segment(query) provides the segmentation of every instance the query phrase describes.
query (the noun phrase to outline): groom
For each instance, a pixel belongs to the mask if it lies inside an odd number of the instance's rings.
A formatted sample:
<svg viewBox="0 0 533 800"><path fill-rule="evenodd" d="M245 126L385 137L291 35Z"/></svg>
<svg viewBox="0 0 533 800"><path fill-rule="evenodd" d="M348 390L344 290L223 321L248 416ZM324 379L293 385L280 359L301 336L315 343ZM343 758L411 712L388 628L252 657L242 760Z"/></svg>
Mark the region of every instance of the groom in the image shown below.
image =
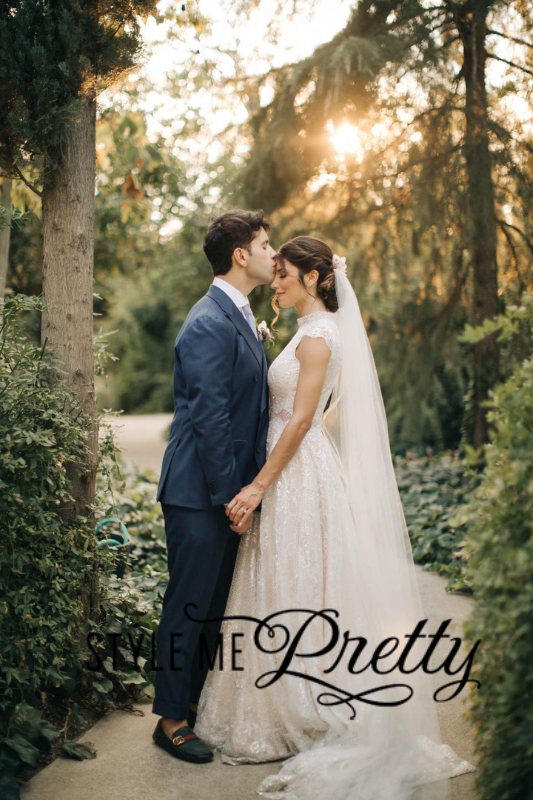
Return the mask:
<svg viewBox="0 0 533 800"><path fill-rule="evenodd" d="M261 211L232 210L211 221L202 246L216 276L206 295L193 306L180 330L174 345L174 415L162 466L157 498L163 509L168 555L169 581L163 600L163 609L156 640L157 656L153 713L161 715L153 734L154 741L175 757L196 763L211 762L214 753L193 732L197 705L207 672L207 660L214 652L221 623L202 624L189 620L183 608L190 603L189 614L196 619L223 617L242 531L231 525L224 508L243 487L253 481L265 462L268 421L267 364L247 297L251 289L274 280L275 254L267 236L270 226Z"/></svg>

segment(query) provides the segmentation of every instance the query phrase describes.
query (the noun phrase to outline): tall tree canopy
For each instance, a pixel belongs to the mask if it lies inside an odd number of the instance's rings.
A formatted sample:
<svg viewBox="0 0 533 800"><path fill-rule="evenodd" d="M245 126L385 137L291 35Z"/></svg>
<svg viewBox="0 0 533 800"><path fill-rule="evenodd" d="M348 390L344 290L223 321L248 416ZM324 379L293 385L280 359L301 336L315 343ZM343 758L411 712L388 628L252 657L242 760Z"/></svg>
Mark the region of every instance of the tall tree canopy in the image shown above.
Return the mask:
<svg viewBox="0 0 533 800"><path fill-rule="evenodd" d="M361 236L363 224L384 225L390 237L375 237L359 248L358 256L379 242L382 252L370 254L374 265L386 256L400 265L406 258L405 251L391 255L390 249L408 247L408 257L416 260L425 244L432 250L423 282L447 293L448 301L431 323L426 314L423 327L441 331L463 291L471 292L470 314L477 323L499 312L502 274L498 261L510 256L517 276L516 290L519 295L531 279L532 241L528 208L532 193L531 136L505 103L511 95L530 101L533 45L530 40L532 8L523 2L505 3L494 0L445 0L437 5L416 0L360 0L343 31L303 60L252 80L240 75L240 90L256 97L261 86L271 86L272 101L258 107L249 119L251 147L240 189L243 203L281 213L281 218L309 225L311 205L331 234L353 227ZM494 334L474 346L469 437L476 446L487 439L486 410L482 404L500 373L499 348ZM339 160L330 132L342 124L353 129L351 146ZM513 75L487 91L487 65L491 62L503 65ZM505 257L499 253L499 242L509 250Z"/></svg>

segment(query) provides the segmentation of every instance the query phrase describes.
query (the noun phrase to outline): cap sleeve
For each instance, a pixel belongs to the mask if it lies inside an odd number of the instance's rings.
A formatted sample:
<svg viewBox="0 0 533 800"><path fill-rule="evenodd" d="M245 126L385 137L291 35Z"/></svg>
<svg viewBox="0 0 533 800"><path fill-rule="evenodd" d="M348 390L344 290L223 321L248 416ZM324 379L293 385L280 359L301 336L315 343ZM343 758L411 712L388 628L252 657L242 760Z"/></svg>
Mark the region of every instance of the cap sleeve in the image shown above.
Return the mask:
<svg viewBox="0 0 533 800"><path fill-rule="evenodd" d="M313 325L308 325L301 328L301 336L307 336L311 338L323 338L332 353L334 351L335 339L335 335L330 326L323 324L315 324Z"/></svg>

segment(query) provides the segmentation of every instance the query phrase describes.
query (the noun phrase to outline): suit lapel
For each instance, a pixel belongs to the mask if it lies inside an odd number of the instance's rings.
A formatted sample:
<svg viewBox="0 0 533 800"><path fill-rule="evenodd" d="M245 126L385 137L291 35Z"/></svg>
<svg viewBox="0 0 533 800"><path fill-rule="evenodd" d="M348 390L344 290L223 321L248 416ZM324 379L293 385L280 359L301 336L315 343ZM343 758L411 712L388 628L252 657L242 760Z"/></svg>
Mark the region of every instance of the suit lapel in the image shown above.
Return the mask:
<svg viewBox="0 0 533 800"><path fill-rule="evenodd" d="M211 285L207 293L210 298L214 300L227 315L248 344L254 355L260 367L264 370L265 360L263 345L259 341L252 331L248 323L239 309L227 294L217 286Z"/></svg>

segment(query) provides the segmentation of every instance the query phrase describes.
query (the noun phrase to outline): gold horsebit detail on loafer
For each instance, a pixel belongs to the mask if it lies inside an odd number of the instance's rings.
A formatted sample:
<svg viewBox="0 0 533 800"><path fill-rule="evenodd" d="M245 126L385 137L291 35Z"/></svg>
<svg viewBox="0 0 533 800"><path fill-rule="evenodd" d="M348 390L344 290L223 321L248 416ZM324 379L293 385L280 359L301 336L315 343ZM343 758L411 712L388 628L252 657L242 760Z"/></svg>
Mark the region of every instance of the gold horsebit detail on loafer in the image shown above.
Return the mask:
<svg viewBox="0 0 533 800"><path fill-rule="evenodd" d="M174 737L172 740L172 743L177 746L181 745L187 740L193 738L199 738L194 734L191 735Z"/></svg>

